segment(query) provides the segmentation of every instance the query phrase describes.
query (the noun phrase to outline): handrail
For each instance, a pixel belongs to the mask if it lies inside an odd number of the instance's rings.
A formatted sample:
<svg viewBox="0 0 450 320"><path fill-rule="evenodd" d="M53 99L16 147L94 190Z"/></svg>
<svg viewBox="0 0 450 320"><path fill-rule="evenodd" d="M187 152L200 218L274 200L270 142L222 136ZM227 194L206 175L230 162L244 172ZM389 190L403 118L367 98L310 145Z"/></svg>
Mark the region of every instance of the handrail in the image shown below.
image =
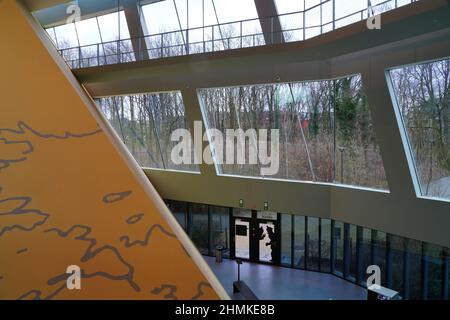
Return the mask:
<svg viewBox="0 0 450 320"><path fill-rule="evenodd" d="M388 4L395 6L389 10L399 8L398 0L386 0L376 5L370 6L370 0L367 7L336 19L334 10L336 0L325 0L304 10L277 15L216 24L193 28L170 31L138 37L123 39L61 49L58 50L70 67L74 69L111 64L115 64L141 60L146 56L151 59L227 50L286 42L290 42L290 39L285 39L285 35L295 35L296 31L301 31L299 40L293 41L303 41L309 38L307 32L313 30L315 36L337 29L340 22L345 25L366 19L371 16L373 11ZM273 25L274 19L281 19L297 15L303 16L298 21L302 22L302 27L286 29L274 30ZM305 18L308 12L320 7L320 24L306 26ZM210 37L201 41L186 42L187 34L199 30L210 33ZM330 21L322 24L323 6L332 2L333 13ZM248 34L243 34L242 24L258 22L260 31ZM239 25L230 31L238 31L238 35L223 36L222 29L226 26ZM264 32L262 25L263 21L272 21L270 32ZM133 44L139 40L139 50L133 50ZM182 42L178 44L176 36L182 36ZM216 38L215 30L219 31L220 37ZM420 0L409 0L409 4L415 2ZM109 49L113 53L107 53L104 49ZM348 24L344 21L352 19ZM148 47L141 51L141 47ZM232 45L234 41L238 45ZM175 51L175 47L181 49ZM242 41L247 38L251 40ZM170 36L173 39L167 40ZM77 58L72 57L77 54ZM282 39L276 41L273 39Z"/></svg>

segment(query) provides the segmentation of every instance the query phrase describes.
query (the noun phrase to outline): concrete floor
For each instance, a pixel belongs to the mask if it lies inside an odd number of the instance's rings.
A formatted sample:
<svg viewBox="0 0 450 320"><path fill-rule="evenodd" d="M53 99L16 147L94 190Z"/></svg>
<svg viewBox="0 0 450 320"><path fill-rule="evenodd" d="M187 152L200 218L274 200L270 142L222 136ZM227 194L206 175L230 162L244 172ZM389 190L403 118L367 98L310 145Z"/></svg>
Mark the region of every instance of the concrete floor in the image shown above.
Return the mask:
<svg viewBox="0 0 450 320"><path fill-rule="evenodd" d="M241 266L241 278L261 300L366 300L366 293L365 289L330 274L326 274L314 272L254 263L244 262ZM232 283L237 280L237 266L234 260L224 259L222 263L216 263L214 257L204 257L207 262L229 294L233 296L232 287Z"/></svg>

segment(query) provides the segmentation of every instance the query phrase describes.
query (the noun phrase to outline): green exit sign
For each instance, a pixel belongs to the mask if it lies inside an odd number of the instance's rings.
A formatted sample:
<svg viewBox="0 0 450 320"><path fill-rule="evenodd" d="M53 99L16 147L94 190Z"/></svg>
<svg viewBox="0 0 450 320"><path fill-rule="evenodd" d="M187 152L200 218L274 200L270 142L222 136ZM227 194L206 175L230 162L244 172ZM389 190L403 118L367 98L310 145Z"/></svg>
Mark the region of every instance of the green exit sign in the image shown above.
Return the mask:
<svg viewBox="0 0 450 320"><path fill-rule="evenodd" d="M241 207L241 209L244 205L244 203L243 199L239 199L239 207Z"/></svg>
<svg viewBox="0 0 450 320"><path fill-rule="evenodd" d="M264 202L264 209L266 212L269 208L268 202Z"/></svg>

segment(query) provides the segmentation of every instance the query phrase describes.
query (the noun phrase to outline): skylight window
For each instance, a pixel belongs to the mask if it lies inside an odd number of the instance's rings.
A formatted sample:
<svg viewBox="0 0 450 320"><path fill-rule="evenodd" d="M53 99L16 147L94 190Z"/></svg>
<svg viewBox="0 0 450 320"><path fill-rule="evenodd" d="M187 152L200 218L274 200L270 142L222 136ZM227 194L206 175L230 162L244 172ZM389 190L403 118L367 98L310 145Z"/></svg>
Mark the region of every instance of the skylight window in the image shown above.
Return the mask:
<svg viewBox="0 0 450 320"><path fill-rule="evenodd" d="M100 33L97 22L95 18L84 20L75 23L79 40L80 45L82 46L94 44L99 43L101 42L101 38Z"/></svg>
<svg viewBox="0 0 450 320"><path fill-rule="evenodd" d="M123 10L120 13L116 12L105 15L58 26L47 29L48 34L59 49L63 49L72 48L80 46L87 46L107 42L130 38L130 36L125 16Z"/></svg>
<svg viewBox="0 0 450 320"><path fill-rule="evenodd" d="M146 24L148 34L153 35L167 32L176 31L180 31L180 24L178 20L174 2L173 0L168 0L146 5L142 7L142 13L144 17Z"/></svg>
<svg viewBox="0 0 450 320"><path fill-rule="evenodd" d="M302 11L304 10L304 1L302 0L275 0L276 5L278 13L279 14L284 14Z"/></svg>
<svg viewBox="0 0 450 320"><path fill-rule="evenodd" d="M123 11L120 11L120 13L116 12L110 14L99 16L97 17L98 21L99 28L101 36L103 42L114 41L120 39L126 39L130 38L129 32L125 15Z"/></svg>
<svg viewBox="0 0 450 320"><path fill-rule="evenodd" d="M54 30L59 48L60 49L64 49L69 48L76 47L80 45L78 38L77 33L75 26L75 24L71 23L72 24L67 24L59 26L54 28Z"/></svg>
<svg viewBox="0 0 450 320"><path fill-rule="evenodd" d="M258 18L258 16L255 5L254 0L210 0L215 4L220 24L221 23L226 23Z"/></svg>

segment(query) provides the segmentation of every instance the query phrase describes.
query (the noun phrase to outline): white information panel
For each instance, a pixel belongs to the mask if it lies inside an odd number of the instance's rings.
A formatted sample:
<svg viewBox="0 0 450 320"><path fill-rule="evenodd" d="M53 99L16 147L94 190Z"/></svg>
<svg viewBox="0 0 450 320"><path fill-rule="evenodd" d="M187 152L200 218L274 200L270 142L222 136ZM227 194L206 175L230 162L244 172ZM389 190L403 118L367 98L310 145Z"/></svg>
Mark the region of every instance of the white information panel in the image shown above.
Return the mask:
<svg viewBox="0 0 450 320"><path fill-rule="evenodd" d="M267 220L277 220L277 214L276 212L264 211L258 211L257 213L257 217L258 219Z"/></svg>

